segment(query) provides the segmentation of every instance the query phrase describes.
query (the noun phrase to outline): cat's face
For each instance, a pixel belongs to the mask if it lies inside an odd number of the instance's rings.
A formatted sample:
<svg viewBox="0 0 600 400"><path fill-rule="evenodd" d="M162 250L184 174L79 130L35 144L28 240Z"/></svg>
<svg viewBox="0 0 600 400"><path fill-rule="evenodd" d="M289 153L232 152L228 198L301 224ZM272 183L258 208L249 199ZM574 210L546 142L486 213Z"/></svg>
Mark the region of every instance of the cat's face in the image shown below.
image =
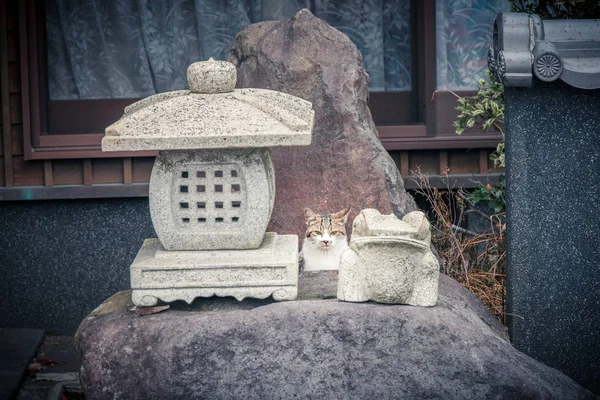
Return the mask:
<svg viewBox="0 0 600 400"><path fill-rule="evenodd" d="M345 227L350 208L347 208L334 214L317 214L307 208L304 211L307 226L306 235L306 239L311 245L320 247L321 249L326 250L334 246L337 242L346 241L346 229Z"/></svg>

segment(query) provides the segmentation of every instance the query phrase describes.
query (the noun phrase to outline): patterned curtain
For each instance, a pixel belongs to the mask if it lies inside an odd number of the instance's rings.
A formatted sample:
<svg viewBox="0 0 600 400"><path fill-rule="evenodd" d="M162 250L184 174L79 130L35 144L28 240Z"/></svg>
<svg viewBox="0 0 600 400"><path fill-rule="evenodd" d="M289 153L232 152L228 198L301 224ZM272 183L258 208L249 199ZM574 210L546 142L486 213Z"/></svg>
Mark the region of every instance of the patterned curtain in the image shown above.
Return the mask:
<svg viewBox="0 0 600 400"><path fill-rule="evenodd" d="M497 13L510 11L510 2L506 0L436 0L437 78L437 87L441 89L462 90L470 90L478 88L478 80L482 78L487 67L487 50L492 43L493 21Z"/></svg>
<svg viewBox="0 0 600 400"><path fill-rule="evenodd" d="M410 24L410 0L399 1L387 0L321 0L315 2L315 15L324 20L347 35L359 49L362 55L365 68L370 75L370 91L411 91L411 47Z"/></svg>
<svg viewBox="0 0 600 400"><path fill-rule="evenodd" d="M233 37L246 25L265 20L289 18L302 8L313 9L316 15L348 35L363 54L366 69L371 78L371 90L411 90L410 0L110 0L46 0L47 49L50 99L55 100L122 98L139 98L162 92L186 88L186 72L188 64L211 57L222 60L227 58Z"/></svg>

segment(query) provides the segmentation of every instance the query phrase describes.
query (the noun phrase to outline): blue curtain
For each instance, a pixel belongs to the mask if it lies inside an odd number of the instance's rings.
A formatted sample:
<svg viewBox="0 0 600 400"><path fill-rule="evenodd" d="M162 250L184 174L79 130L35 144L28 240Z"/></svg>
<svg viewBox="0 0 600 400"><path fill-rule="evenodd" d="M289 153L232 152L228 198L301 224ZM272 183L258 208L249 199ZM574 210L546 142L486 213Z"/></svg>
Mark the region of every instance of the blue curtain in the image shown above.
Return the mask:
<svg viewBox="0 0 600 400"><path fill-rule="evenodd" d="M162 92L186 88L186 72L188 64L211 57L222 60L227 59L232 40L244 26L258 21L288 18L304 7L315 10L315 14L349 36L363 54L365 66L371 78L371 90L411 90L410 0L110 0L46 0L47 48L50 99L55 100L123 98L139 98Z"/></svg>

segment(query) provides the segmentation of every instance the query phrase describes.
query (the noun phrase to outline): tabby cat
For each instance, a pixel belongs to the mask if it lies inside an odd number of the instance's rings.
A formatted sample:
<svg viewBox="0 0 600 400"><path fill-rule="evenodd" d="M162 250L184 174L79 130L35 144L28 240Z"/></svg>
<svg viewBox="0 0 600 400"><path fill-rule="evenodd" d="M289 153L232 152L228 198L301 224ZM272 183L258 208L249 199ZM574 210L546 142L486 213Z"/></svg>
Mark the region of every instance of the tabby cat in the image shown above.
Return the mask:
<svg viewBox="0 0 600 400"><path fill-rule="evenodd" d="M334 214L326 214L320 215L305 207L304 212L307 227L306 234L302 248L302 254L304 261L304 271L327 270L335 270L339 269L340 256L343 250L348 247L346 236L346 224L350 208L347 208Z"/></svg>

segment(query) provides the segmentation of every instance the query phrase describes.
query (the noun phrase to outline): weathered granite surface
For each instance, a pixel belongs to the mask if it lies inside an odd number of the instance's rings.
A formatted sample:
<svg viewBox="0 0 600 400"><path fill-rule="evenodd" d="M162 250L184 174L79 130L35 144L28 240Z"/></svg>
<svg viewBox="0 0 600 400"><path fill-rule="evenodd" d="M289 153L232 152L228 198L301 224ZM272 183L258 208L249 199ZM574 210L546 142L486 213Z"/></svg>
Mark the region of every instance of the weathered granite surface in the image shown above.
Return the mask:
<svg viewBox="0 0 600 400"><path fill-rule="evenodd" d="M341 254L337 298L341 300L353 302L362 302L370 300L383 303L406 304L417 306L432 306L436 304L437 298L439 271L439 262L430 249L431 241L430 225L424 213L420 211L409 212L401 221L394 214L384 215L373 209L361 210L353 223L353 233L349 247Z"/></svg>
<svg viewBox="0 0 600 400"><path fill-rule="evenodd" d="M267 22L250 25L240 32L235 39L229 60L238 67L238 88L255 87L280 91L311 101L316 117L311 147L288 149L282 148L272 149L276 172L277 198L269 227L270 231L302 235L305 229L302 210L306 207L324 212L331 212L352 206L352 218L363 208L375 208L384 213L394 213L399 216L417 209L412 198L405 192L402 178L393 161L381 144L368 107L368 77L363 67L361 54L347 36L315 17L307 9L299 11L294 18L278 22Z"/></svg>
<svg viewBox="0 0 600 400"><path fill-rule="evenodd" d="M600 90L585 90L573 88L562 82L545 83L534 80L534 88L505 88L507 189L507 308L512 341L517 348L529 355L563 372L600 395L600 242L598 234L600 225Z"/></svg>
<svg viewBox="0 0 600 400"><path fill-rule="evenodd" d="M73 335L82 319L98 304L115 292L129 288L129 266L146 237L156 237L148 211L148 200L144 198L116 198L106 199L0 201L0 264L2 271L0 282L0 327L31 327L42 328L49 334Z"/></svg>
<svg viewBox="0 0 600 400"><path fill-rule="evenodd" d="M238 303L223 299L198 299L193 304L147 316L137 316L131 309L130 292L122 292L109 299L82 322L76 336L76 342L82 364L81 377L87 399L183 399L200 398L223 399L281 399L300 398L412 399L427 398L454 399L596 399L593 395L562 374L515 350L506 340L499 324L472 295L450 278L441 276L438 305L429 308L363 303L359 304L319 299L335 296L337 277L334 271L302 273L299 283L300 297L308 300L276 303L251 299Z"/></svg>
<svg viewBox="0 0 600 400"><path fill-rule="evenodd" d="M233 92L237 79L237 72L235 68L232 64L225 61L215 61L212 57L206 62L197 62L190 65L187 71L187 82L191 92L198 93L222 93Z"/></svg>
<svg viewBox="0 0 600 400"><path fill-rule="evenodd" d="M294 300L297 295L298 265L298 238L294 235L279 235L267 232L260 248L251 250L183 251L166 251L157 239L147 239L130 267L131 277L132 297L134 304L142 306L151 306L156 304L159 299L166 302L181 300L191 303L197 296L208 297L215 295L232 296L239 300L249 297L262 299L272 295L277 300Z"/></svg>

